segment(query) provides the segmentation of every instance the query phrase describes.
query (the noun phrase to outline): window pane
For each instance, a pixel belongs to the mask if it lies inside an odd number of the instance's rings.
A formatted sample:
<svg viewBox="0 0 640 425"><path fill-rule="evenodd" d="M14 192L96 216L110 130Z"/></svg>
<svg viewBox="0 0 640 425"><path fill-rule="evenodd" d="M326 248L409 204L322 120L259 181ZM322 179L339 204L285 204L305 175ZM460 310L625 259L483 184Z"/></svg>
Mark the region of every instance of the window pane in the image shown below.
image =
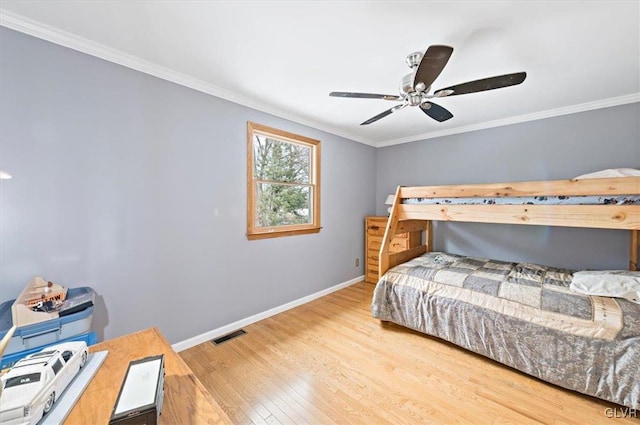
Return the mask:
<svg viewBox="0 0 640 425"><path fill-rule="evenodd" d="M309 224L313 223L312 210L312 206L311 186L286 185L280 184L258 183L256 197L256 227L269 227L286 225Z"/></svg>
<svg viewBox="0 0 640 425"><path fill-rule="evenodd" d="M311 148L308 146L277 140L261 134L254 133L253 141L254 165L254 178L261 180L302 183L306 184L310 183L310 170Z"/></svg>
<svg viewBox="0 0 640 425"><path fill-rule="evenodd" d="M5 389L16 386L26 384L38 382L40 381L41 373L31 373L29 374L22 375L7 379L5 385Z"/></svg>

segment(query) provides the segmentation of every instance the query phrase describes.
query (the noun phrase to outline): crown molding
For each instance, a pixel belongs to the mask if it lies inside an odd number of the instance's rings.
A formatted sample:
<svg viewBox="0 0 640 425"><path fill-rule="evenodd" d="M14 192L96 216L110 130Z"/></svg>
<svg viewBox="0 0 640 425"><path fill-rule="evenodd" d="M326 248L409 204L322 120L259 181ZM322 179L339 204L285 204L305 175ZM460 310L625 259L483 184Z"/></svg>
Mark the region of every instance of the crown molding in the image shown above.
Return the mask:
<svg viewBox="0 0 640 425"><path fill-rule="evenodd" d="M627 95L590 102L523 115L471 125L452 128L440 131L431 132L377 143L376 147L383 147L412 142L440 137L502 126L549 118L576 113L605 108L627 104L640 102L640 93L636 93Z"/></svg>
<svg viewBox="0 0 640 425"><path fill-rule="evenodd" d="M412 142L519 123L632 103L640 102L640 93L633 94L570 106L481 123L457 127L400 138L377 142L303 117L254 100L203 81L123 52L10 12L0 8L0 25L65 47L163 79L244 106L357 142L374 147L383 147Z"/></svg>
<svg viewBox="0 0 640 425"><path fill-rule="evenodd" d="M208 94L266 113L358 142L371 146L376 147L376 143L365 138L313 121L301 116L284 111L267 104L262 103L165 67L87 39L4 10L0 9L0 25L13 30L23 33L117 64Z"/></svg>

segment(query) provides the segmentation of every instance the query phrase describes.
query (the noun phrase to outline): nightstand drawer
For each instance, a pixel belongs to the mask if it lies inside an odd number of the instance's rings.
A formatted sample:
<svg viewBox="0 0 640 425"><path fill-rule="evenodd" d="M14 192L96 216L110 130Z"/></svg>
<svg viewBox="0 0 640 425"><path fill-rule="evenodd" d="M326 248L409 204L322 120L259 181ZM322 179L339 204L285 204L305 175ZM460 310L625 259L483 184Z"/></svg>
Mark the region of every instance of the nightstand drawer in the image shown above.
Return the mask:
<svg viewBox="0 0 640 425"><path fill-rule="evenodd" d="M383 237L381 236L368 236L367 250L379 251L381 247Z"/></svg>
<svg viewBox="0 0 640 425"><path fill-rule="evenodd" d="M385 220L376 219L374 220L368 220L366 228L367 236L383 236L386 228L387 222L386 218Z"/></svg>
<svg viewBox="0 0 640 425"><path fill-rule="evenodd" d="M376 265L378 265L379 257L379 250L375 250L369 249L367 250L366 261L369 262L375 262Z"/></svg>

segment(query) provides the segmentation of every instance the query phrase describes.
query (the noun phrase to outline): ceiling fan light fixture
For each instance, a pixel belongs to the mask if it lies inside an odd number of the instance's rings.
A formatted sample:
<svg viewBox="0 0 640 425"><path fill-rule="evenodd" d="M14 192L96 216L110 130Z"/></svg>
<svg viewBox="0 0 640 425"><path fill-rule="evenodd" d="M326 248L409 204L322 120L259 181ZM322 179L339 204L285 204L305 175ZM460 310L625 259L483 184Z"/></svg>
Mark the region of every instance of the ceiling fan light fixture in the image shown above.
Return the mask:
<svg viewBox="0 0 640 425"><path fill-rule="evenodd" d="M435 93L434 94L435 97L443 97L448 96L454 93L454 90L448 89L443 89L445 90L441 90Z"/></svg>

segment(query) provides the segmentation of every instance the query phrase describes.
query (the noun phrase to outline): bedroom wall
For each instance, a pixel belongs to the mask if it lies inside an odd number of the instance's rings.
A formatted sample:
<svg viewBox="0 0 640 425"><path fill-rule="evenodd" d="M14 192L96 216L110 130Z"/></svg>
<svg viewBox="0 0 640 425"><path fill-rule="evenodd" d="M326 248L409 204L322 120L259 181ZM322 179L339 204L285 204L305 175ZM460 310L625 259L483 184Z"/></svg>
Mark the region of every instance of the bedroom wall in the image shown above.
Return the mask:
<svg viewBox="0 0 640 425"><path fill-rule="evenodd" d="M71 287L92 286L98 294L94 325L102 340L156 325L173 344L363 275L363 269L353 264L364 252L363 216L375 212L375 149L223 100L44 41L0 27L0 167L14 176L12 180L0 180L0 301L15 298L34 274ZM322 229L319 234L253 241L246 240L246 124L248 120L322 140Z"/></svg>
<svg viewBox="0 0 640 425"><path fill-rule="evenodd" d="M382 148L378 149L377 162L377 213L385 213L384 201L387 195L395 192L397 185L430 185L564 179L607 168L640 168L640 103L626 105L579 113ZM628 268L629 236L627 231L465 223L438 223L435 232L435 249L461 254L491 257L502 260L535 262L569 268Z"/></svg>

